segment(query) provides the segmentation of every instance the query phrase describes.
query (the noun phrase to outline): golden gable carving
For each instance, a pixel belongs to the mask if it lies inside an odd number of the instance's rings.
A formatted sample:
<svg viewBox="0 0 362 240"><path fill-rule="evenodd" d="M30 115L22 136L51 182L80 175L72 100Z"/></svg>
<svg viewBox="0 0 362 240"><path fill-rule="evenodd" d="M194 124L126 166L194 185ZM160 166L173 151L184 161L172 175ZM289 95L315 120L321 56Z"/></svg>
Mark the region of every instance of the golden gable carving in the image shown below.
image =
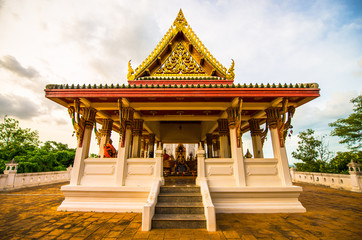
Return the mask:
<svg viewBox="0 0 362 240"><path fill-rule="evenodd" d="M191 55L185 48L181 42L179 42L167 60L161 67L154 75L165 74L201 74L205 75L205 72L197 62L193 59Z"/></svg>

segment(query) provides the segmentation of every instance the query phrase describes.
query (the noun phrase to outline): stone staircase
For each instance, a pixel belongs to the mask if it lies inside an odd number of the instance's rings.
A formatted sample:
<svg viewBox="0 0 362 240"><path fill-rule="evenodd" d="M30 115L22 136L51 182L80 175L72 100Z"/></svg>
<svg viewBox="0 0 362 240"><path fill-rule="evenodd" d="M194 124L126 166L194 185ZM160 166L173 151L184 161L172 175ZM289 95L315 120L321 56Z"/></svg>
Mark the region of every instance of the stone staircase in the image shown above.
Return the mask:
<svg viewBox="0 0 362 240"><path fill-rule="evenodd" d="M204 213L204 208L200 191L200 187L196 186L194 177L170 177L165 179L165 185L161 187L158 197L158 201L155 208L155 214L152 220L152 228L159 228L182 229L186 228L191 229L195 229L206 228L206 219Z"/></svg>

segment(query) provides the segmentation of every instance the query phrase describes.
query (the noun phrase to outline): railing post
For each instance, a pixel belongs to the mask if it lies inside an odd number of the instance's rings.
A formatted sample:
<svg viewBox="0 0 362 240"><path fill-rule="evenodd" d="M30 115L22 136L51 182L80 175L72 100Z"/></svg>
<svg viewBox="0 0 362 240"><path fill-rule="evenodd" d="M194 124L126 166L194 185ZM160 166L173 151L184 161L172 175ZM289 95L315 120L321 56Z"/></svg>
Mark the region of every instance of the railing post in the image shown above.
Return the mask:
<svg viewBox="0 0 362 240"><path fill-rule="evenodd" d="M10 162L5 164L6 167L4 171L4 174L7 175L7 178L5 182L4 188L12 188L14 187L15 177L17 173L18 163L15 162L13 158Z"/></svg>
<svg viewBox="0 0 362 240"><path fill-rule="evenodd" d="M206 179L205 166L205 151L203 148L201 142L197 151L197 173L196 184L199 185L201 180L205 180Z"/></svg>
<svg viewBox="0 0 362 240"><path fill-rule="evenodd" d="M352 160L351 161L347 166L349 167L349 172L351 180L352 187L352 191L355 192L362 192L362 189L359 181L360 169L360 165Z"/></svg>
<svg viewBox="0 0 362 240"><path fill-rule="evenodd" d="M155 153L156 156L155 161L156 159L155 168L155 178L160 180L161 181L161 185L164 185L163 168L163 153L161 144L159 143L158 147Z"/></svg>
<svg viewBox="0 0 362 240"><path fill-rule="evenodd" d="M296 169L292 166L290 169L291 180L294 181L295 179L295 171Z"/></svg>

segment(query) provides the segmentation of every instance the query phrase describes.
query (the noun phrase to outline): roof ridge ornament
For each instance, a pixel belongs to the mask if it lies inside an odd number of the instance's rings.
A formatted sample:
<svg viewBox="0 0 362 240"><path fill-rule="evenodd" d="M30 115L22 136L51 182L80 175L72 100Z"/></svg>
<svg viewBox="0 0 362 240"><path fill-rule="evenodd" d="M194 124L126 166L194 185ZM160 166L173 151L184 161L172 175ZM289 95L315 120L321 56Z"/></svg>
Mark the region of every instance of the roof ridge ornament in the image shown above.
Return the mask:
<svg viewBox="0 0 362 240"><path fill-rule="evenodd" d="M226 75L227 78L230 79L234 79L235 75L234 72L234 66L235 64L233 59L231 59L232 61L232 63Z"/></svg>
<svg viewBox="0 0 362 240"><path fill-rule="evenodd" d="M128 65L128 70L127 79L130 80L134 80L135 76L133 75L134 73L134 71L131 65L131 60L129 60Z"/></svg>
<svg viewBox="0 0 362 240"><path fill-rule="evenodd" d="M187 26L188 24L184 16L181 8L180 8L179 12L173 24L175 27L176 25L176 27L179 32L182 28Z"/></svg>

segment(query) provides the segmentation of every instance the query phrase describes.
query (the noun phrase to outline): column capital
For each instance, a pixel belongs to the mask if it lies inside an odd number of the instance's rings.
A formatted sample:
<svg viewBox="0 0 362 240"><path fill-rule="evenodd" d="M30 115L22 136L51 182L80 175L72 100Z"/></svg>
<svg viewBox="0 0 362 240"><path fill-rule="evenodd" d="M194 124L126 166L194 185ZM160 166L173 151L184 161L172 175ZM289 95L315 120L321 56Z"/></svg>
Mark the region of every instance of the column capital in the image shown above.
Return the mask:
<svg viewBox="0 0 362 240"><path fill-rule="evenodd" d="M226 110L227 112L228 118L228 122L230 129L234 129L238 124L238 108L236 107L230 107Z"/></svg>
<svg viewBox="0 0 362 240"><path fill-rule="evenodd" d="M260 129L260 120L258 119L253 119L255 118L248 120L250 129L251 136L261 136L262 132L262 129Z"/></svg>
<svg viewBox="0 0 362 240"><path fill-rule="evenodd" d="M213 139L213 135L209 133L207 134L206 135L206 140L208 145L212 144Z"/></svg>
<svg viewBox="0 0 362 240"><path fill-rule="evenodd" d="M144 120L142 119L134 119L133 122L133 134L135 135L142 136L143 128L143 124Z"/></svg>
<svg viewBox="0 0 362 240"><path fill-rule="evenodd" d="M228 123L228 119L218 119L218 125L219 135L222 136L228 135L229 131Z"/></svg>
<svg viewBox="0 0 362 240"><path fill-rule="evenodd" d="M104 136L110 135L112 130L113 124L113 120L111 119L103 119L102 128L100 131L101 135Z"/></svg>
<svg viewBox="0 0 362 240"><path fill-rule="evenodd" d="M95 122L95 118L97 111L96 109L89 107L85 107L83 110L83 117L85 121L85 125L88 126L94 127L93 126L93 125Z"/></svg>
<svg viewBox="0 0 362 240"><path fill-rule="evenodd" d="M277 128L281 121L279 108L274 107L270 107L265 110L267 117L268 124L270 128Z"/></svg>
<svg viewBox="0 0 362 240"><path fill-rule="evenodd" d="M124 107L120 109L120 120L122 124L126 127L128 126L132 126L134 118L134 109L130 107Z"/></svg>
<svg viewBox="0 0 362 240"><path fill-rule="evenodd" d="M288 105L288 101L283 101L283 108L281 109L275 107L271 107L265 110L265 111L267 115L267 122L270 128L275 129L275 127L278 131L280 144L281 147L284 147L286 137L288 134L289 129L292 129L291 120L293 116L295 111L295 107L293 106L286 106ZM286 117L286 113L287 115L287 120Z"/></svg>

